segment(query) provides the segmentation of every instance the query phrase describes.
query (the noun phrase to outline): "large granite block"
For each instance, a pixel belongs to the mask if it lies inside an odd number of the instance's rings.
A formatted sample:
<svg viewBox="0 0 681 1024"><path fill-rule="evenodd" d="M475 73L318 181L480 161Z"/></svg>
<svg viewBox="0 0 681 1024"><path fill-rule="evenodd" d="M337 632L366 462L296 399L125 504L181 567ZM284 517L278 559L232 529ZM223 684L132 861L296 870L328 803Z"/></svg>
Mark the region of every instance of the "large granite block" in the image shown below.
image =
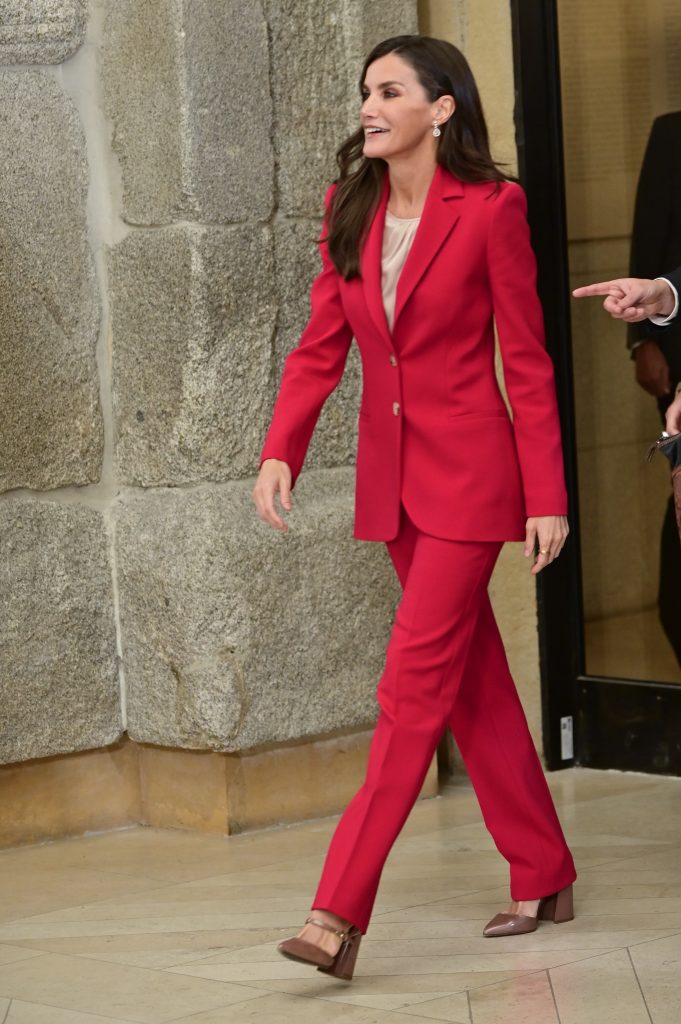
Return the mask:
<svg viewBox="0 0 681 1024"><path fill-rule="evenodd" d="M103 438L95 351L99 325L99 304L92 257L89 249L85 211L88 182L85 141L75 108L49 73L26 71L20 72L0 71L0 163L3 179L3 206L0 232L0 490L21 487L44 489L96 481L100 472Z"/></svg>
<svg viewBox="0 0 681 1024"><path fill-rule="evenodd" d="M268 66L267 26L257 0L225 4L202 0L107 0L103 78L106 110L113 124L112 144L122 166L124 218L133 224L167 224L181 219L215 223L268 219L273 203L272 115Z"/></svg>
<svg viewBox="0 0 681 1024"><path fill-rule="evenodd" d="M399 35L419 33L419 0L372 0L371 4L363 0L346 0L345 28L344 32L347 44L348 58L356 64L355 81L358 76L365 59L373 47L383 40Z"/></svg>
<svg viewBox="0 0 681 1024"><path fill-rule="evenodd" d="M0 0L0 64L52 64L59 63L71 56L80 46L84 39L87 10L87 0Z"/></svg>
<svg viewBox="0 0 681 1024"><path fill-rule="evenodd" d="M269 228L240 226L229 228L171 228L133 233L110 252L116 469L120 480L144 486L230 479L253 474L272 403L272 341L276 312L276 297L273 293L272 244Z"/></svg>
<svg viewBox="0 0 681 1024"><path fill-rule="evenodd" d="M276 131L275 141L278 167L279 208L287 215L313 215L321 213L324 187L337 177L335 154L339 146L359 125L360 92L359 77L364 59L371 48L384 38L417 31L417 5L415 0L377 0L370 4L356 0L341 4L334 0L318 0L313 4L302 4L297 0L264 0L270 30L271 50L271 79Z"/></svg>
<svg viewBox="0 0 681 1024"><path fill-rule="evenodd" d="M304 474L297 488L290 532L283 536L257 519L250 495L250 482L192 491L149 494L121 505L117 511L116 543L129 731L134 740L164 745L232 751L365 725L376 713L375 694L399 589L383 545L363 544L352 539L353 472L345 468Z"/></svg>
<svg viewBox="0 0 681 1024"><path fill-rule="evenodd" d="M275 370L276 382L280 380L286 355L296 346L310 316L310 285L322 267L316 241L319 234L320 221L280 221L275 228L275 280L279 305L275 349ZM326 402L313 437L305 464L306 468L341 466L354 462L357 442L357 418L361 387L361 362L357 348L353 342L341 382Z"/></svg>
<svg viewBox="0 0 681 1024"><path fill-rule="evenodd" d="M116 741L122 735L112 588L107 539L101 513L82 506L23 500L0 503L0 532L3 556L0 560L0 762L6 763L99 747Z"/></svg>

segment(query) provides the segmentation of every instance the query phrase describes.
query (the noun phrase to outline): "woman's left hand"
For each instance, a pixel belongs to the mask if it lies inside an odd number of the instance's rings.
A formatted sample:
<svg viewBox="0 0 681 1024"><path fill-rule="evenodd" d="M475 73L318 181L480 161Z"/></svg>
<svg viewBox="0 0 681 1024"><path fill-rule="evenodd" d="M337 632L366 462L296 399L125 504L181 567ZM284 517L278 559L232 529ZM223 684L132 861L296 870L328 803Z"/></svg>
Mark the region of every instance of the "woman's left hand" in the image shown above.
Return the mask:
<svg viewBox="0 0 681 1024"><path fill-rule="evenodd" d="M539 551L530 572L536 575L556 558L557 558L565 543L569 532L569 528L566 515L554 516L531 517L527 519L526 528L526 538L524 552L525 557L529 557L534 554L535 543L538 543Z"/></svg>

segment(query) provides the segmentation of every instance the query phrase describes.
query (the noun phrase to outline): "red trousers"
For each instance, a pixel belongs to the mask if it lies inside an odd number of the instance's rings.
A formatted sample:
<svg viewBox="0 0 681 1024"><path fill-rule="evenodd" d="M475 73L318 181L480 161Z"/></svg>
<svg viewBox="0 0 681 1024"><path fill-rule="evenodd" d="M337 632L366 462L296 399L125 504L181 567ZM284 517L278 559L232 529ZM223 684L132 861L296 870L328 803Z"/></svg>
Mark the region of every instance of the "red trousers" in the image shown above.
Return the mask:
<svg viewBox="0 0 681 1024"><path fill-rule="evenodd" d="M419 531L403 508L399 534L387 547L403 588L377 693L380 712L370 749L365 782L344 812L332 839L313 907L331 911L363 930L367 929L384 863L419 793L437 745L447 726L451 728L478 798L484 820L497 848L510 864L511 898L524 901L548 895L574 882L576 873L508 665L486 588L502 545L497 542L459 542L437 538Z"/></svg>

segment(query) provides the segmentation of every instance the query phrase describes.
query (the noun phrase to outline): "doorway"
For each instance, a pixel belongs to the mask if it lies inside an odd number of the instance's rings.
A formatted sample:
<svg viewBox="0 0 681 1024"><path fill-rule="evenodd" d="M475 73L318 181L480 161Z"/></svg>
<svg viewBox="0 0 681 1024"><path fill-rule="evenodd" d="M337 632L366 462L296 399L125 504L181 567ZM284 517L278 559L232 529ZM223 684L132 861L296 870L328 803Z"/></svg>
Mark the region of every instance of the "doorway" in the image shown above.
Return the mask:
<svg viewBox="0 0 681 1024"><path fill-rule="evenodd" d="M545 312L547 343L555 363L571 503L571 538L557 564L538 578L544 746L549 769L577 764L681 775L681 572L669 579L670 560L681 556L678 538L668 529L660 560L661 536L670 493L669 474L663 459L647 464L644 453L662 429L658 402L636 382L637 365L628 348L626 328L609 318L597 300L570 300L570 290L578 284L628 275L637 183L652 126L657 116L681 110L681 9L669 0L592 3L588 0L513 0L518 144L521 181L527 190L530 223L538 264L538 285ZM638 272L647 277L673 268L661 262L675 254L673 238L656 271ZM681 112L677 155L681 160Z"/></svg>

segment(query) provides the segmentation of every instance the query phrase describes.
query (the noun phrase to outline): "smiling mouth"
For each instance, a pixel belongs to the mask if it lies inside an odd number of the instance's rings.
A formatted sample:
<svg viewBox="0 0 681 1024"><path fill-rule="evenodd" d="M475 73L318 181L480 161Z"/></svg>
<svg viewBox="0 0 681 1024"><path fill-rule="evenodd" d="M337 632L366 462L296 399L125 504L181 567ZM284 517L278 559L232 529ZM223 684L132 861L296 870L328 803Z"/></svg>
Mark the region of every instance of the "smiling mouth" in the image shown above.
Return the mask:
<svg viewBox="0 0 681 1024"><path fill-rule="evenodd" d="M390 130L383 128L375 128L366 128L364 133L368 136L372 136L388 132Z"/></svg>

